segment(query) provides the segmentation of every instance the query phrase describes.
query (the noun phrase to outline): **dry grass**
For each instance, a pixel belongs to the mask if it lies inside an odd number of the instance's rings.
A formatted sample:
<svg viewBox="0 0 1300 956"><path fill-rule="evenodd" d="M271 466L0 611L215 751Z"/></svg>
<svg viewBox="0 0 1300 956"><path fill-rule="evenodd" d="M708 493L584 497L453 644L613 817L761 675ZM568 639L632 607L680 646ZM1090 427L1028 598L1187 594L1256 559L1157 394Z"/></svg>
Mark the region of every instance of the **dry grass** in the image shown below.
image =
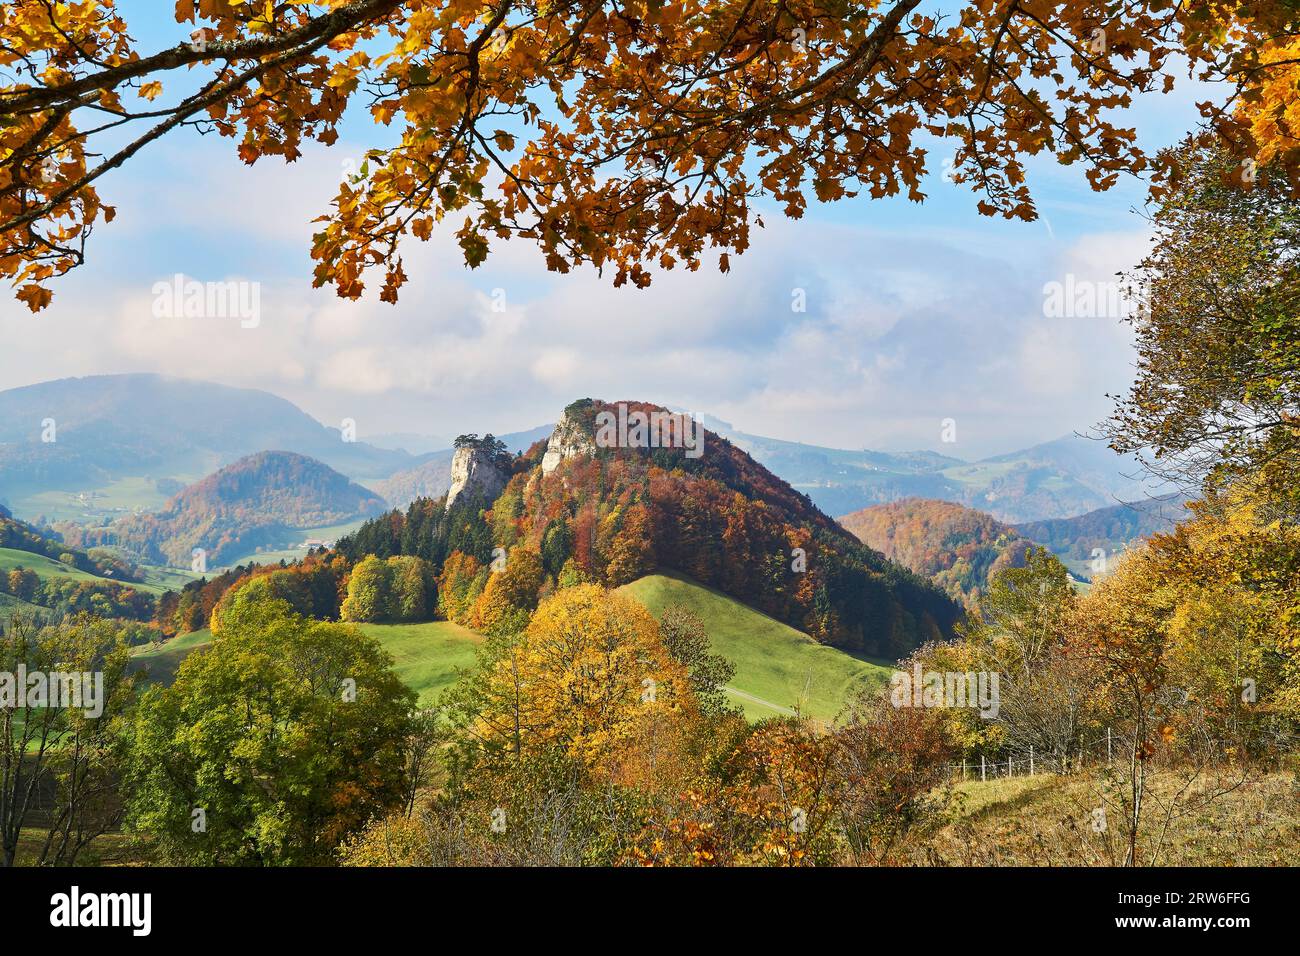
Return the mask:
<svg viewBox="0 0 1300 956"><path fill-rule="evenodd" d="M1103 804L1106 783L1097 775L1081 774L1069 777L1042 775L958 785L951 820L911 852L908 862L919 865L998 866L1081 866L1112 865L1124 862L1123 811L1110 807L1104 829L1095 827L1095 809ZM1216 781L1200 777L1184 792L1185 779L1173 771L1161 771L1149 777L1149 796L1138 846L1141 863L1180 866L1300 866L1300 772L1255 771ZM1176 808L1166 827L1166 806ZM1230 782L1236 788L1222 792Z"/></svg>

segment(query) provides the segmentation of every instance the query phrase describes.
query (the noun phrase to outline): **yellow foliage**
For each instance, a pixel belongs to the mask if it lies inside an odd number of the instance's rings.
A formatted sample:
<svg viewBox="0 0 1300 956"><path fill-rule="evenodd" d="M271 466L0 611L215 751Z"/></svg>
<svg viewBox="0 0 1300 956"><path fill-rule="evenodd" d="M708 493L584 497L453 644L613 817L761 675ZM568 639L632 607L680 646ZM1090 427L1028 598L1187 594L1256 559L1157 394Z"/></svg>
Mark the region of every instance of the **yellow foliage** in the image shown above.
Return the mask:
<svg viewBox="0 0 1300 956"><path fill-rule="evenodd" d="M695 710L685 669L671 658L661 642L656 621L639 603L594 585L582 584L558 592L539 606L521 638L495 662L489 679L491 700L508 702L480 716L475 732L482 737L503 740L515 753L559 744L590 768L616 758L634 741L658 733L659 717Z"/></svg>

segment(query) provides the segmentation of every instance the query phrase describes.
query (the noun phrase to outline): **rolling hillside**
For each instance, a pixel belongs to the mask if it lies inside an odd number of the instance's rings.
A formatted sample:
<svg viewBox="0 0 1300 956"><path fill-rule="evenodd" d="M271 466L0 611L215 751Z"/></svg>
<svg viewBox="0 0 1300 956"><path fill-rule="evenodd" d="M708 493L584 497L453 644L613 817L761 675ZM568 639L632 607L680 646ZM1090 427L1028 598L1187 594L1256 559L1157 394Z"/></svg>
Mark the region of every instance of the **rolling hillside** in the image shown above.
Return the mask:
<svg viewBox="0 0 1300 956"><path fill-rule="evenodd" d="M684 578L656 574L624 586L621 591L645 605L656 617L670 604L684 605L702 618L716 652L733 661L738 668L728 694L750 719L789 715L797 706L814 718L831 721L860 690L887 682L890 664L856 656L817 643L805 635L725 595ZM456 681L458 669L472 669L481 636L450 621L438 621L415 624L364 624L359 627L376 638L395 657L395 669L405 684L419 693L421 707L433 706L441 692ZM151 679L170 683L180 663L190 652L208 646L213 636L205 628L161 644L142 647L132 656L136 667L147 668Z"/></svg>
<svg viewBox="0 0 1300 956"><path fill-rule="evenodd" d="M8 548L0 548L0 573L6 573L20 567L34 571L41 578L64 577L80 581L106 581L110 580L39 554ZM132 585L144 589L148 589L143 585Z"/></svg>
<svg viewBox="0 0 1300 956"><path fill-rule="evenodd" d="M794 713L796 708L817 719L833 720L850 700L862 690L887 683L892 669L889 663L857 656L817 643L804 634L721 593L680 576L653 574L618 589L640 602L658 618L669 605L683 605L703 620L714 651L733 662L738 668L728 693L751 720Z"/></svg>
<svg viewBox="0 0 1300 956"><path fill-rule="evenodd" d="M61 379L0 392L0 498L23 517L95 523L141 511L157 510L182 486L252 453L278 448L313 457L373 489L398 508L419 497L438 497L447 490L451 450L431 448L437 440L419 436L375 435L375 443L342 441L338 428L324 425L285 399L266 392L149 374L130 374ZM1101 443L1072 435L974 463L934 451L886 452L822 447L745 433L711 417L708 426L809 497L825 513L840 514L909 497L936 498L984 510L1007 522L1026 522L1068 517L1145 496L1135 460L1115 455ZM511 451L521 450L550 431L550 425L502 436ZM43 421L57 425L57 442L42 442Z"/></svg>
<svg viewBox="0 0 1300 956"><path fill-rule="evenodd" d="M68 523L59 527L67 541L81 546L106 545L118 547L151 562L189 567L193 548L205 549L209 566L219 566L247 553L255 547L297 544L305 530L338 525L382 511L386 504L376 495L318 461L291 452L263 452L243 458L175 495L159 513L122 518L106 527L88 528Z"/></svg>
<svg viewBox="0 0 1300 956"><path fill-rule="evenodd" d="M353 564L368 555L421 557L440 572L452 558L472 576L493 558L493 548L521 547L539 557L541 574L528 585L535 594L566 575L613 588L657 571L670 570L711 586L833 647L894 659L923 644L950 635L962 608L935 585L863 545L795 489L727 440L699 428L693 454L680 442L608 441L601 424L618 415L649 420L671 414L648 403L580 399L567 406L547 444L537 443L523 456L511 456L495 438L466 436L452 469L457 478L445 500L424 499L371 521L336 547ZM472 617L451 615L465 624Z"/></svg>

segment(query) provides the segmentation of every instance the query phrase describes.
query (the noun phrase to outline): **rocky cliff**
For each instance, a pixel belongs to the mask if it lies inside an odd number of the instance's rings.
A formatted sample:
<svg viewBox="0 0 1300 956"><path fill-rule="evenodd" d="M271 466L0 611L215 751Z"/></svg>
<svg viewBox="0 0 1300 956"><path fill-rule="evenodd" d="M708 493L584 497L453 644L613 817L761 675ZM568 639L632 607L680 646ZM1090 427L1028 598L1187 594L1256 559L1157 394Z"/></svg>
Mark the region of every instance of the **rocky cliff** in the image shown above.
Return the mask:
<svg viewBox="0 0 1300 956"><path fill-rule="evenodd" d="M541 463L543 475L549 474L565 460L574 457L595 455L596 446L589 427L574 412L571 405L559 419L548 441L547 449Z"/></svg>
<svg viewBox="0 0 1300 956"><path fill-rule="evenodd" d="M509 470L503 467L499 457L484 449L472 446L464 446L456 449L450 467L450 485L447 495L446 507L450 508L455 500L464 492L479 492L489 502L495 499L504 488L510 477Z"/></svg>

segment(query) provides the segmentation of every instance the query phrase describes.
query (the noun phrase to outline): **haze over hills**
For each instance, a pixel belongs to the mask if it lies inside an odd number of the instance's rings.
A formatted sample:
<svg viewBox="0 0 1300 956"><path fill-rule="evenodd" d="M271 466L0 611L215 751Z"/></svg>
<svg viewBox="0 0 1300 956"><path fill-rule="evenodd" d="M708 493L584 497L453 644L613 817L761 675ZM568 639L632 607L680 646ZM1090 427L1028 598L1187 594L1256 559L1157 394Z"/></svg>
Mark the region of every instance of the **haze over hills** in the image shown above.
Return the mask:
<svg viewBox="0 0 1300 956"><path fill-rule="evenodd" d="M437 437L386 433L375 427L376 443L343 441L339 429L325 426L290 402L267 392L149 374L128 374L64 379L0 392L0 497L19 517L97 524L119 516L161 509L176 491L247 454L280 449L312 457L366 486L397 508L418 497L438 497L449 488L452 449L425 451ZM1144 496L1136 462L1113 454L1099 442L1072 436L973 463L933 451L893 453L829 448L748 434L706 415L706 425L811 498L822 511L835 515L910 497L945 500L984 510L1006 523L1066 518ZM550 424L501 436L511 451L522 451L551 432ZM55 442L41 441L44 422L53 420Z"/></svg>
<svg viewBox="0 0 1300 956"><path fill-rule="evenodd" d="M1079 577L1089 580L1096 572L1096 559L1104 556L1107 562L1123 551L1154 534L1170 532L1177 523L1188 517L1185 495L1175 495L1119 504L1072 517L1025 523L1013 526L1014 531L1046 547L1054 553Z"/></svg>
<svg viewBox="0 0 1300 956"><path fill-rule="evenodd" d="M948 501L985 511L1004 522L1020 522L1072 516L1125 501L1147 498L1149 490L1141 479L1142 469L1135 457L1117 455L1102 442L1072 434L1022 450L972 462L931 451L891 453L867 450L834 449L757 436L734 430L725 423L710 419L710 426L807 494L829 514L842 515L870 506L914 497Z"/></svg>
<svg viewBox="0 0 1300 956"><path fill-rule="evenodd" d="M249 455L182 490L159 513L127 516L101 528L66 524L57 528L69 543L82 546L116 546L151 562L189 567L193 548L205 549L207 563L217 566L258 546L281 546L292 542L295 531L333 525L382 512L386 505L381 498L320 462L295 453L278 451Z"/></svg>
<svg viewBox="0 0 1300 956"><path fill-rule="evenodd" d="M100 488L127 477L147 476L155 481L193 481L248 454L270 450L286 450L313 457L353 477L383 477L419 461L406 451L379 448L361 441L344 441L340 429L327 427L286 400L263 391L149 374L128 374L62 379L0 392L0 493L16 510L24 494L57 490L76 492ZM157 497L163 499L175 489L164 484Z"/></svg>

